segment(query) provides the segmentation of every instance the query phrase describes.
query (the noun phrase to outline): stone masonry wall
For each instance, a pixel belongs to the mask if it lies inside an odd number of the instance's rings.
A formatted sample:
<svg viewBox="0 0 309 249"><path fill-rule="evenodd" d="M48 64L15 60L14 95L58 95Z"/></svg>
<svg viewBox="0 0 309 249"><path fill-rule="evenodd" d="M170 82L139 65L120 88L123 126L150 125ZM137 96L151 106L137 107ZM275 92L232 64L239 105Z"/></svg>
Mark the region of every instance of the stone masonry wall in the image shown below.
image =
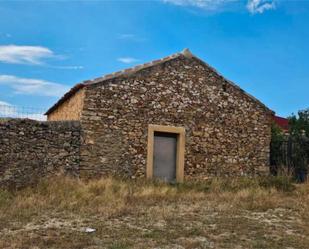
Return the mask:
<svg viewBox="0 0 309 249"><path fill-rule="evenodd" d="M128 77L121 76L100 84L89 85L85 89L85 101L81 119L84 135L81 151L81 160L80 171L81 175L86 177L113 174L133 177L145 177L147 152L147 130L149 124L180 126L185 128L186 132L185 163L185 178L203 179L213 176L255 175L268 170L269 160L269 148L271 132L270 123L270 111L258 102L247 95L240 89L232 85L210 68L194 58L180 57L140 71Z"/></svg>
<svg viewBox="0 0 309 249"><path fill-rule="evenodd" d="M26 119L10 119L8 120L0 119L0 186L5 186L14 188L18 188L29 185L36 182L40 178L49 174L62 173L73 175L78 175L80 148L80 126L79 122L42 122Z"/></svg>
<svg viewBox="0 0 309 249"><path fill-rule="evenodd" d="M60 106L55 110L48 115L48 121L62 121L66 120L70 121L75 120L79 120L80 118L81 112L83 108L84 98L84 89L81 89L78 91L72 96L68 99Z"/></svg>

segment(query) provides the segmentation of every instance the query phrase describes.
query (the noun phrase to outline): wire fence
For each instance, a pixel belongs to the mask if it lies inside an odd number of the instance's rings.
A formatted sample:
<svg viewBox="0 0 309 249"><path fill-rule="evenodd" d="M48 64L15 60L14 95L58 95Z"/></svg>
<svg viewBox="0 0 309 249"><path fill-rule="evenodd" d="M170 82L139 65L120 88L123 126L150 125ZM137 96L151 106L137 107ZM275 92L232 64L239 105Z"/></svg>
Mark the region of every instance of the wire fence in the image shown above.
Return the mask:
<svg viewBox="0 0 309 249"><path fill-rule="evenodd" d="M0 105L0 118L26 118L35 120L44 121L46 120L46 116L44 114L46 110L45 110L42 108L24 107L20 106L6 105Z"/></svg>

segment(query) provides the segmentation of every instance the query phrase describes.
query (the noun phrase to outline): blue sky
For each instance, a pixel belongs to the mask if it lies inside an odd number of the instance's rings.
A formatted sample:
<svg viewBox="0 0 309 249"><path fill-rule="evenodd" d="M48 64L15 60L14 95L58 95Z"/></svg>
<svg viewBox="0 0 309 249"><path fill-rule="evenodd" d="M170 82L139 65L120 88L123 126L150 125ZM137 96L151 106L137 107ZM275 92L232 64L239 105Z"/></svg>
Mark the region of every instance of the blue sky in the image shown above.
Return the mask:
<svg viewBox="0 0 309 249"><path fill-rule="evenodd" d="M0 104L7 104L47 109L67 90L80 81L101 76L105 74L163 57L188 48L196 55L214 67L222 74L259 99L279 115L286 116L298 110L309 107L309 1L257 0L238 1L234 0L159 0L155 1L0 1Z"/></svg>

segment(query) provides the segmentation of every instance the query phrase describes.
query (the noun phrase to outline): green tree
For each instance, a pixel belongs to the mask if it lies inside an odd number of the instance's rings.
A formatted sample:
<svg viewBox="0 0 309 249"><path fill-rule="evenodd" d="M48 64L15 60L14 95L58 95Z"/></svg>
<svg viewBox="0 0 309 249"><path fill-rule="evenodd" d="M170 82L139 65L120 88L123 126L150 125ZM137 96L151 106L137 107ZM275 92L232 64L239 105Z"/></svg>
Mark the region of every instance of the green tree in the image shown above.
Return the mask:
<svg viewBox="0 0 309 249"><path fill-rule="evenodd" d="M298 116L293 114L289 119L289 128L290 138L292 142L292 149L291 162L295 172L296 177L304 177L300 175L307 174L308 170L309 158L309 108L298 112Z"/></svg>
<svg viewBox="0 0 309 249"><path fill-rule="evenodd" d="M280 166L286 165L284 154L282 150L282 147L285 140L285 138L284 134L282 130L277 124L273 122L271 128L271 159L270 157L271 163L271 172L273 175L277 175Z"/></svg>
<svg viewBox="0 0 309 249"><path fill-rule="evenodd" d="M293 136L306 136L308 139L309 135L309 108L305 110L303 110L298 112L298 118L295 114L291 114L293 115L289 117L290 134Z"/></svg>

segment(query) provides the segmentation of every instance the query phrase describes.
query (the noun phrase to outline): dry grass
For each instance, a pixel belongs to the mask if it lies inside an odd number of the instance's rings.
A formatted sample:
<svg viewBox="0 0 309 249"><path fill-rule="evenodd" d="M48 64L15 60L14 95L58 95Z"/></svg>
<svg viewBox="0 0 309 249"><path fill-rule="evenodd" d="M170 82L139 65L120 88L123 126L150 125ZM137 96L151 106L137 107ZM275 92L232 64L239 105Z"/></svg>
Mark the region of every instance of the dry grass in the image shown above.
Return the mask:
<svg viewBox="0 0 309 249"><path fill-rule="evenodd" d="M0 248L101 248L247 248L296 248L309 249L309 184L295 186L285 178L251 179L246 178L232 179L215 179L205 182L190 182L179 185L169 185L161 183L152 183L141 180L135 181L127 181L109 178L86 182L68 178L53 178L41 182L35 187L14 192L0 191ZM96 232L90 233L84 232L86 227L96 228Z"/></svg>

